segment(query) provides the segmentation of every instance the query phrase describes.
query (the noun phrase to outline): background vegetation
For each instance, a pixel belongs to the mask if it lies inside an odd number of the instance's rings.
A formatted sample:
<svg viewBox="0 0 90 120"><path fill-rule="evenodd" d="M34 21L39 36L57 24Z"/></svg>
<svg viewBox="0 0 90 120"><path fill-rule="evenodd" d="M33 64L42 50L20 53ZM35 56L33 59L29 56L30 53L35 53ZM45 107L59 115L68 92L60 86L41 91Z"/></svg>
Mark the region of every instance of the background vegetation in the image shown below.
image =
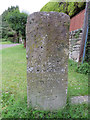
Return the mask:
<svg viewBox="0 0 90 120"><path fill-rule="evenodd" d="M85 8L86 3L84 2L48 2L43 8L42 7L40 11L44 11L48 12L53 11L66 13L67 14L71 17L72 17L77 14L82 10Z"/></svg>
<svg viewBox="0 0 90 120"><path fill-rule="evenodd" d="M8 9L3 12L1 16L2 16L2 39L3 39L7 41L9 40L13 42L19 42L19 38L22 37L24 40L26 38L25 31L26 33L26 28L25 30L27 18L28 15L25 13L20 13L19 8L18 6L15 7L13 6L9 7Z"/></svg>

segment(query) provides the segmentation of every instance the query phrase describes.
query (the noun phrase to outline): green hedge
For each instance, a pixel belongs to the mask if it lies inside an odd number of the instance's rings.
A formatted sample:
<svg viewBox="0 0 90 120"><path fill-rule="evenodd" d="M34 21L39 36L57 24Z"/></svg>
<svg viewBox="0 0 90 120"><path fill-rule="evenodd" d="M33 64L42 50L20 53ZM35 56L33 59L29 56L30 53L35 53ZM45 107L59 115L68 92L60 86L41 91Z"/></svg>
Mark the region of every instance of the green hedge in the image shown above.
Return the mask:
<svg viewBox="0 0 90 120"><path fill-rule="evenodd" d="M49 2L44 6L43 7L40 11L44 11L48 12L53 11L58 12L62 12L67 14L71 17L72 17L78 13L85 8L86 3L84 2Z"/></svg>
<svg viewBox="0 0 90 120"><path fill-rule="evenodd" d="M86 63L81 64L76 68L76 72L84 74L89 74L90 72L90 65L89 64L85 62Z"/></svg>

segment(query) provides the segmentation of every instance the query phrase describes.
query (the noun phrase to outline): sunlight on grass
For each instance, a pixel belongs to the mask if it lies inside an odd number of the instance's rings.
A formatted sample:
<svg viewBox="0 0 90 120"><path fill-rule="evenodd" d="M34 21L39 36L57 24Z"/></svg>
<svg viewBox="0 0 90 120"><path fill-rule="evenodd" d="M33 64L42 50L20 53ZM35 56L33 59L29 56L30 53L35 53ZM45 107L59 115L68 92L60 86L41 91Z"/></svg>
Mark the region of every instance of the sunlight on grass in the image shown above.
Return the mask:
<svg viewBox="0 0 90 120"><path fill-rule="evenodd" d="M22 45L18 46L16 46L11 48L7 48L3 50L2 51L2 62L3 60L2 65L2 90L5 92L9 92L15 94L15 95L18 100L18 97L25 95L27 91L26 89L27 89L26 72L26 54L25 50L26 52L25 47L24 49Z"/></svg>
<svg viewBox="0 0 90 120"><path fill-rule="evenodd" d="M69 64L68 69L69 67L68 74L68 88L69 96L78 96L83 95L81 96L88 95L88 75L78 73L74 70L77 68L77 63L76 63L71 60L69 60Z"/></svg>

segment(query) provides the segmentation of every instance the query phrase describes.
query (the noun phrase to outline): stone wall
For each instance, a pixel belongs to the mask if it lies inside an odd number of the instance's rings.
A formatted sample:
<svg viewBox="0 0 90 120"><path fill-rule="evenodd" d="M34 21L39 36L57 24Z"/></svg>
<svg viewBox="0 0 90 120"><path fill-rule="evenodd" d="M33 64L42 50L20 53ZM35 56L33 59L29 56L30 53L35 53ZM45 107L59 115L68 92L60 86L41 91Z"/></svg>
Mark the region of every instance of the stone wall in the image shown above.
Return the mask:
<svg viewBox="0 0 90 120"><path fill-rule="evenodd" d="M69 58L77 62L78 62L79 59L80 47L82 36L82 29L78 29L80 30L70 32L69 35Z"/></svg>
<svg viewBox="0 0 90 120"><path fill-rule="evenodd" d="M27 97L29 107L31 105L33 108L45 110L56 110L61 108L65 106L66 105L67 93L68 72L67 70L68 68L68 55L69 35L69 24L70 20L69 16L63 13L53 12L38 12L31 14L28 18L26 28L26 42L27 62Z"/></svg>

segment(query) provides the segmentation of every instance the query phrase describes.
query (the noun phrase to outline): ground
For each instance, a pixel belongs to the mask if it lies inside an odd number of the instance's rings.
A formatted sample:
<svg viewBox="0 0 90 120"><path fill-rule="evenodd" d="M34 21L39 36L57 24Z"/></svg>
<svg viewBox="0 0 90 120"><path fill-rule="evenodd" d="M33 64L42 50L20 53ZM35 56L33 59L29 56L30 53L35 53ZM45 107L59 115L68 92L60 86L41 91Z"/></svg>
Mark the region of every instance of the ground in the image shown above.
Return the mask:
<svg viewBox="0 0 90 120"><path fill-rule="evenodd" d="M0 50L6 48L12 47L17 45L21 45L17 43L18 44L0 44Z"/></svg>
<svg viewBox="0 0 90 120"><path fill-rule="evenodd" d="M12 47L3 49L4 50L0 50L0 57L2 53L2 117L5 118L25 118L27 115L27 118L36 118L34 117L41 118L45 118L45 117L49 118L49 117L53 118L57 117L66 118L87 118L88 116L88 107L86 103L75 105L71 105L69 101L70 100L69 98L76 96L84 96L88 95L88 75L81 74L76 72L75 69L77 65L78 64L74 62L70 60L69 60L68 79L68 99L66 107L62 110L57 111L53 113L52 111L52 113L48 111L47 112L35 110L32 110L31 107L28 111L27 106L27 86L26 67L26 50L22 45Z"/></svg>

